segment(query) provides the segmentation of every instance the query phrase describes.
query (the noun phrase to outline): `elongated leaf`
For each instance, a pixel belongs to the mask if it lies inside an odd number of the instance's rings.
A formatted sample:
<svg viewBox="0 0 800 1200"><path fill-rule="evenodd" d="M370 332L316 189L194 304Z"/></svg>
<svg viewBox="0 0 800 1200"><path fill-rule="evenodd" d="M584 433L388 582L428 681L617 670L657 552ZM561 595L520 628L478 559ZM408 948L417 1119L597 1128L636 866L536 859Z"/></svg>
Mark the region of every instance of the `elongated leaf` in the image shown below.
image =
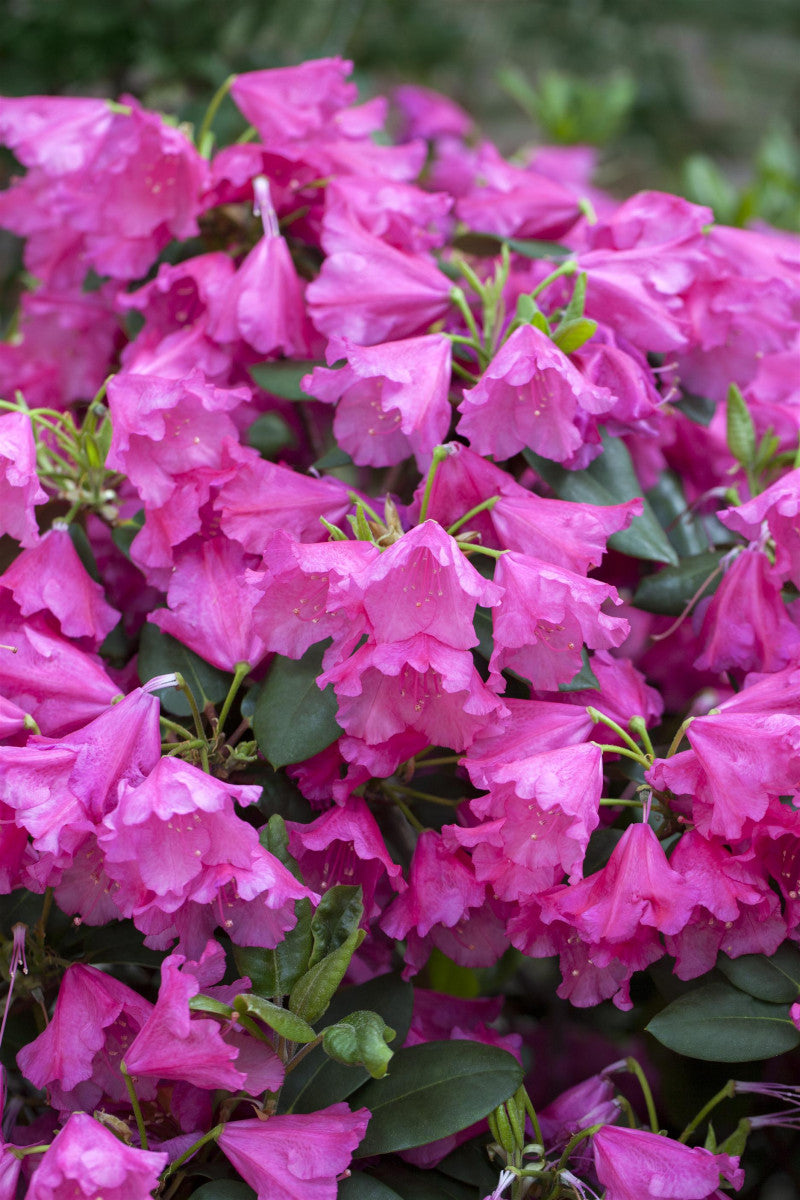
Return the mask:
<svg viewBox="0 0 800 1200"><path fill-rule="evenodd" d="M584 470L571 471L526 449L522 453L528 463L553 489L561 499L604 506L621 503L643 494L628 451L621 439L603 434L603 453ZM609 540L609 546L633 557L662 562L677 564L679 559L646 499L642 514L634 518L629 528L613 535Z"/></svg>
<svg viewBox="0 0 800 1200"><path fill-rule="evenodd" d="M345 1099L369 1078L368 1072L362 1067L339 1064L330 1059L320 1047L314 1050L287 1075L281 1092L280 1103L282 1111L311 1112ZM336 993L325 1016L325 1024L337 1023L353 1012L364 1009L379 1013L388 1025L396 1031L395 1043L399 1048L405 1040L411 1022L414 988L395 974L387 974L356 986L347 988Z"/></svg>
<svg viewBox="0 0 800 1200"><path fill-rule="evenodd" d="M678 616L682 613L690 601L708 580L708 585L702 592L703 597L714 595L723 575L720 570L715 578L711 578L718 569L724 551L720 550L687 557L677 566L668 566L656 574L643 578L633 598L633 605L647 612Z"/></svg>
<svg viewBox="0 0 800 1200"><path fill-rule="evenodd" d="M204 1184L192 1193L192 1200L256 1200L256 1192L242 1181L228 1180L214 1180Z"/></svg>
<svg viewBox="0 0 800 1200"><path fill-rule="evenodd" d="M297 445L297 438L285 419L277 413L272 412L261 415L247 430L247 443L258 451L264 459L274 459L283 449Z"/></svg>
<svg viewBox="0 0 800 1200"><path fill-rule="evenodd" d="M474 1186L469 1186L436 1170L418 1168L401 1162L395 1159L380 1163L374 1168L379 1179L388 1181L391 1188L403 1200L476 1200L479 1194ZM494 1175L493 1186L498 1181Z"/></svg>
<svg viewBox="0 0 800 1200"><path fill-rule="evenodd" d="M323 958L343 944L359 926L364 913L362 886L334 885L324 893L313 915L311 926L313 946L309 961L309 967L313 966Z"/></svg>
<svg viewBox="0 0 800 1200"><path fill-rule="evenodd" d="M303 761L331 745L342 734L337 722L338 703L332 686L320 691L315 681L322 670L323 643L311 647L298 662L281 656L275 657L259 695L253 720L253 728L259 747L274 768Z"/></svg>
<svg viewBox="0 0 800 1200"><path fill-rule="evenodd" d="M369 1081L350 1097L351 1108L367 1107L373 1115L366 1133L354 1156L361 1157L407 1149L453 1134L481 1119L515 1092L522 1082L523 1070L511 1054L499 1048L469 1041L429 1042L400 1050L393 1057L390 1073L383 1079Z"/></svg>
<svg viewBox="0 0 800 1200"><path fill-rule="evenodd" d="M788 1006L764 1002L723 982L712 982L682 996L669 1005L648 1024L647 1030L663 1044L681 1054L706 1061L740 1062L769 1058L800 1045L800 1033L790 1019Z"/></svg>
<svg viewBox="0 0 800 1200"><path fill-rule="evenodd" d="M316 1022L328 1008L331 999L343 978L353 954L363 940L366 931L356 927L344 942L307 970L296 983L291 992L289 1002L290 1009L310 1023Z"/></svg>
<svg viewBox="0 0 800 1200"><path fill-rule="evenodd" d="M144 509L140 509L130 518L115 526L112 530L112 539L117 547L130 559L130 548L133 541L143 526L145 518Z"/></svg>
<svg viewBox="0 0 800 1200"><path fill-rule="evenodd" d="M164 633L151 623L145 623L141 632L137 667L140 680L144 683L156 676L172 672L180 672L194 695L200 711L208 704L218 704L223 701L229 689L232 676L211 665L171 636ZM185 695L172 687L155 692L166 711L175 716L191 716L191 709Z"/></svg>
<svg viewBox="0 0 800 1200"><path fill-rule="evenodd" d="M743 467L748 468L754 465L756 454L756 436L754 423L746 402L740 390L735 384L731 384L728 391L726 424L727 442L732 455Z"/></svg>
<svg viewBox="0 0 800 1200"><path fill-rule="evenodd" d="M663 471L654 487L646 493L646 497L673 547L681 558L702 553L710 549L718 530L722 530L726 542L730 543L732 535L711 516L698 516L690 510L680 477L674 471Z"/></svg>
<svg viewBox="0 0 800 1200"><path fill-rule="evenodd" d="M337 1200L403 1200L400 1194L384 1183L370 1175L359 1172L355 1172L339 1183L337 1194Z"/></svg>
<svg viewBox="0 0 800 1200"><path fill-rule="evenodd" d="M234 954L237 967L241 974L250 978L255 992L266 997L287 996L306 970L312 944L311 929L311 905L307 899L296 901L297 924L275 948L270 950L250 947L235 947Z"/></svg>
<svg viewBox="0 0 800 1200"><path fill-rule="evenodd" d="M582 691L587 689L600 690L600 683L593 671L587 648L582 646L582 665L580 669L572 679L565 683L560 684L558 690L562 692Z"/></svg>
<svg viewBox="0 0 800 1200"><path fill-rule="evenodd" d="M511 238L506 240L509 248L516 253L531 259L537 259L544 258L558 260L569 258L573 252L567 247L555 242L540 240Z"/></svg>
<svg viewBox="0 0 800 1200"><path fill-rule="evenodd" d="M322 360L298 361L285 361L258 363L249 367L249 372L258 385L273 396L292 401L303 401L313 399L301 389L300 382L304 376L311 373L316 366L326 366Z"/></svg>
<svg viewBox="0 0 800 1200"><path fill-rule="evenodd" d="M438 1170L448 1176L477 1187L481 1195L490 1194L497 1182L497 1171L490 1163L485 1147L492 1142L491 1136L485 1132L460 1145L438 1164Z"/></svg>
<svg viewBox="0 0 800 1200"><path fill-rule="evenodd" d="M673 402L673 406L694 422L705 427L709 426L717 408L716 402L706 397L691 393L685 392L681 399Z"/></svg>
<svg viewBox="0 0 800 1200"><path fill-rule="evenodd" d="M260 1020L285 1039L303 1044L313 1041L317 1034L311 1026L291 1011L257 995L241 994L234 999L234 1007L237 1012L249 1014Z"/></svg>
<svg viewBox="0 0 800 1200"><path fill-rule="evenodd" d="M719 957L717 967L735 987L759 999L775 1003L792 1004L800 997L800 949L789 943L785 943L770 957L763 955L746 955L732 960L722 953Z"/></svg>

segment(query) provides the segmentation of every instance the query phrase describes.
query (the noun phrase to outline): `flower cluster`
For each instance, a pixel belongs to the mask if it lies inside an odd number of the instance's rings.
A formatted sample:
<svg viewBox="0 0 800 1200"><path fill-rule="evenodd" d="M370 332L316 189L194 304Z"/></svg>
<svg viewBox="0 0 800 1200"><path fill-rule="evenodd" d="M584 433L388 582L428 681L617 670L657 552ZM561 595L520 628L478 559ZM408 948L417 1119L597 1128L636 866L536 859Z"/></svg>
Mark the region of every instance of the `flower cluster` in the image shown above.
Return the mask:
<svg viewBox="0 0 800 1200"><path fill-rule="evenodd" d="M13 548L0 579L0 875L3 894L39 903L28 949L35 981L12 1001L48 1020L24 1026L0 1155L0 1193L43 1200L189 1195L196 1166L246 1181L262 1200L335 1200L339 1178L402 1151L406 1170L435 1170L460 1143L477 1135L501 1171L495 1195L718 1198L721 1180L742 1187L738 1142L691 1146L660 1134L647 1081L649 1132L605 1073L568 1090L537 1115L520 1081L530 1048L493 999L446 997L428 986L457 977L473 998L498 963L557 957L562 1000L632 1010L631 980L666 955L681 982L750 956L792 955L800 938L800 472L798 468L800 252L788 234L716 227L711 212L676 196L646 191L621 202L591 186L591 160L558 149L507 161L454 104L420 88L399 88L400 138L387 137L385 100L359 101L345 61L326 59L230 79L196 135L135 102L36 97L0 100L0 138L21 168L0 199L0 225L22 238L29 285L0 356L0 530ZM402 1002L410 997L403 1053L422 1070L428 1054L490 1056L511 1082L427 1130L415 1115L392 1140L377 1114ZM730 995L774 1006L775 1054L800 1042L796 997L752 991L734 973ZM210 123L227 90L242 119L243 137L218 149ZM354 1072L340 1089L322 1053ZM117 970L117 937L138 967ZM335 1023L318 1028L335 993Z"/></svg>

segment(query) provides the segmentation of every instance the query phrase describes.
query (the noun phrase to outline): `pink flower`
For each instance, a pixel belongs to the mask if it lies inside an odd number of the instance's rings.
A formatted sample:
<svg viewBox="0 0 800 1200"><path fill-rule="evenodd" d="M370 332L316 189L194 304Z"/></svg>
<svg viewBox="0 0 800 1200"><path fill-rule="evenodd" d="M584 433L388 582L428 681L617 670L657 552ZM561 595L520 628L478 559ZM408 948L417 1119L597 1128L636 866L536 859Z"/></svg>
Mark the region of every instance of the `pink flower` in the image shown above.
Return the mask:
<svg viewBox="0 0 800 1200"><path fill-rule="evenodd" d="M360 464L383 466L400 462L413 453L422 472L429 466L434 448L447 436L451 415L449 400L451 343L443 334L433 334L363 348L336 337L330 341L326 355L329 364L346 357L346 365L334 371L319 367L302 381L306 392L325 402L337 404L334 430L338 443Z"/></svg>
<svg viewBox="0 0 800 1200"><path fill-rule="evenodd" d="M257 1191L257 1200L335 1200L337 1193L337 1179L348 1167L353 1153L364 1136L371 1114L363 1108L352 1113L346 1103L341 1102L310 1114L272 1116L265 1120L253 1119L228 1122L218 1137L218 1145L245 1181Z"/></svg>
<svg viewBox="0 0 800 1200"><path fill-rule="evenodd" d="M167 1153L146 1151L124 1144L99 1122L82 1111L71 1115L39 1162L26 1194L26 1200L70 1200L74 1197L101 1197L105 1200L150 1200L168 1160Z"/></svg>
<svg viewBox="0 0 800 1200"><path fill-rule="evenodd" d="M307 61L298 65L243 73L236 76L231 87L231 94L237 106L245 117L256 129L264 142L278 145L316 134L329 123L333 116L357 98L356 84L344 82L352 70L352 62L335 57Z"/></svg>
<svg viewBox="0 0 800 1200"><path fill-rule="evenodd" d="M36 453L30 418L24 413L13 412L0 414L0 533L16 538L23 546L32 547L38 539L38 530L33 506L44 503L48 497L40 485L36 470Z"/></svg>
<svg viewBox="0 0 800 1200"><path fill-rule="evenodd" d="M387 179L364 176L343 176L331 181L326 189L323 228L347 221L376 236L398 249L412 253L423 252L444 243L448 214L452 206L452 198L445 193L423 191L420 187Z"/></svg>
<svg viewBox="0 0 800 1200"><path fill-rule="evenodd" d="M465 392L460 408L462 415L458 429L475 451L505 460L527 447L546 458L560 462L569 461L587 440L597 441L599 434L587 435L587 419L607 411L615 401L608 389L591 384L546 334L529 324L516 330L499 350L476 385Z"/></svg>
<svg viewBox="0 0 800 1200"><path fill-rule="evenodd" d="M721 1176L739 1191L744 1181L744 1171L738 1167L739 1157L722 1154L715 1155L700 1147L689 1147L671 1139L642 1130L605 1125L593 1137L595 1166L600 1183L606 1188L607 1200L655 1200L668 1197L672 1200L703 1200L716 1194Z"/></svg>
<svg viewBox="0 0 800 1200"><path fill-rule="evenodd" d="M758 541L765 522L774 541L776 550L775 571L783 577L789 577L796 585L800 585L800 537L797 518L800 511L800 468L787 473L757 496L741 505L723 510L718 516L722 523L752 541Z"/></svg>

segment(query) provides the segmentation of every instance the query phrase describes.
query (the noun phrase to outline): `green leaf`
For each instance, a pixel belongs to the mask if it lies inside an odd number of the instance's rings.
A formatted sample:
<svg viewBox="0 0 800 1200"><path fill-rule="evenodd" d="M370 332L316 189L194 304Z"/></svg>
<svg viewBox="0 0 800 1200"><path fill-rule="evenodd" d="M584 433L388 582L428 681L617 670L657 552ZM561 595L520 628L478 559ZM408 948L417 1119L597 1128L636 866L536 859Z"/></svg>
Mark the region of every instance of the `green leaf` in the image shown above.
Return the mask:
<svg viewBox="0 0 800 1200"><path fill-rule="evenodd" d="M560 684L558 690L562 692L571 692L589 689L600 690L599 681L593 671L587 648L584 644L582 648L582 665L580 669L572 679L565 683Z"/></svg>
<svg viewBox="0 0 800 1200"><path fill-rule="evenodd" d="M364 913L363 900L363 890L361 886L341 885L334 885L324 892L312 918L311 927L313 946L309 961L309 967L313 966L327 955L344 944L354 931L358 929Z"/></svg>
<svg viewBox="0 0 800 1200"><path fill-rule="evenodd" d="M741 392L735 384L731 384L728 391L727 402L727 444L734 458L746 469L754 466L756 454L756 440L755 427L747 405Z"/></svg>
<svg viewBox="0 0 800 1200"><path fill-rule="evenodd" d="M448 1176L477 1187L481 1195L489 1194L497 1184L497 1171L490 1164L486 1151L487 1144L491 1144L491 1136L485 1132L457 1147L438 1164L438 1170Z"/></svg>
<svg viewBox="0 0 800 1200"><path fill-rule="evenodd" d="M327 365L321 360L311 360L307 361L281 361L253 364L247 369L258 385L273 396L292 401L304 401L314 399L303 391L300 385L301 378L312 372L315 367Z"/></svg>
<svg viewBox="0 0 800 1200"><path fill-rule="evenodd" d="M281 1093L281 1111L311 1112L345 1099L370 1077L364 1067L348 1066L332 1061L319 1046L311 1052L287 1075ZM390 1027L396 1030L396 1042L400 1046L407 1036L412 1016L413 987L394 973L377 977L365 983L337 991L325 1016L331 1023L340 1022L352 1011L367 1010L379 1013Z"/></svg>
<svg viewBox="0 0 800 1200"><path fill-rule="evenodd" d="M511 1054L496 1047L464 1040L430 1042L399 1050L394 1056L389 1074L383 1079L369 1081L350 1097L351 1108L367 1107L373 1115L366 1133L354 1156L358 1158L401 1150L425 1144L458 1132L484 1117L513 1094L522 1082L523 1070Z"/></svg>
<svg viewBox="0 0 800 1200"><path fill-rule="evenodd" d="M562 322L555 331L553 335L553 340L556 344L565 354L569 354L578 349L592 338L597 328L597 322L591 319L581 317L581 318Z"/></svg>
<svg viewBox="0 0 800 1200"><path fill-rule="evenodd" d="M289 1000L289 1007L306 1021L312 1024L320 1018L327 1009L331 999L344 976L353 954L365 937L365 930L356 927L344 943L331 952L304 973L292 989Z"/></svg>
<svg viewBox="0 0 800 1200"><path fill-rule="evenodd" d="M642 497L642 490L635 473L630 455L623 441L604 433L602 439L604 452L582 471L571 471L526 449L522 453L526 461L555 492L561 499L604 506L622 503L635 497ZM643 513L634 518L628 529L612 535L608 543L610 547L636 558L676 564L679 559L645 498Z"/></svg>
<svg viewBox="0 0 800 1200"><path fill-rule="evenodd" d="M276 655L260 691L253 720L253 730L260 749L275 769L307 759L330 746L342 733L337 723L338 701L331 685L320 691L315 680L322 671L322 658L327 643L320 643L311 647L299 661Z"/></svg>
<svg viewBox="0 0 800 1200"><path fill-rule="evenodd" d="M372 1176L359 1172L355 1172L339 1183L337 1193L337 1200L403 1200L399 1193Z"/></svg>
<svg viewBox="0 0 800 1200"><path fill-rule="evenodd" d="M718 958L717 967L735 987L758 999L779 1004L796 1002L800 993L800 949L788 942L782 945L772 956L758 955L747 955L734 959L722 954Z"/></svg>
<svg viewBox="0 0 800 1200"><path fill-rule="evenodd" d="M250 947L234 947L234 956L238 971L250 978L255 992L266 997L287 996L306 970L312 946L311 927L312 910L309 900L301 899L295 905L297 924L275 948L270 950Z"/></svg>
<svg viewBox="0 0 800 1200"><path fill-rule="evenodd" d="M361 1010L350 1014L341 1021L327 1028L323 1036L323 1048L330 1058L345 1065L362 1065L375 1079L385 1077L392 1053L387 1044L395 1039L396 1033L377 1013Z"/></svg>
<svg viewBox="0 0 800 1200"><path fill-rule="evenodd" d="M683 995L671 1003L648 1024L647 1030L663 1044L681 1054L706 1061L742 1062L769 1058L800 1045L800 1034L789 1017L788 1006L764 1002L721 982L712 982Z"/></svg>
<svg viewBox="0 0 800 1200"><path fill-rule="evenodd" d="M646 577L640 582L633 599L634 606L648 612L668 615L679 616L706 581L710 581L702 593L702 597L713 595L722 580L722 571L714 579L710 578L718 568L725 551L720 550L687 557L677 566L668 566L657 573Z"/></svg>
<svg viewBox="0 0 800 1200"><path fill-rule="evenodd" d="M258 450L261 456L266 459L273 459L283 450L297 445L297 438L285 419L276 412L268 412L256 419L247 431L247 444Z"/></svg>
<svg viewBox="0 0 800 1200"><path fill-rule="evenodd" d="M709 426L717 408L716 402L706 397L684 391L681 399L672 402L672 406L692 421L705 427Z"/></svg>
<svg viewBox="0 0 800 1200"><path fill-rule="evenodd" d="M232 1180L214 1180L204 1184L191 1194L191 1200L257 1200L255 1191L243 1182Z"/></svg>
<svg viewBox="0 0 800 1200"><path fill-rule="evenodd" d="M85 531L81 525L71 522L67 530L76 552L83 566L91 578L97 583L101 582L93 549Z"/></svg>
<svg viewBox="0 0 800 1200"><path fill-rule="evenodd" d="M189 1007L191 1011L204 1012L219 1016L227 1019L231 1018L233 1011L231 1006L213 998L202 994L197 994L189 1000Z"/></svg>
<svg viewBox="0 0 800 1200"><path fill-rule="evenodd" d="M545 240L525 239L505 239L510 249L521 256L531 259L553 259L557 261L571 256L573 252L567 247L561 244Z"/></svg>
<svg viewBox="0 0 800 1200"><path fill-rule="evenodd" d="M317 1035L314 1029L301 1018L287 1009L257 995L247 994L240 994L234 1000L233 1006L237 1012L254 1016L275 1031L279 1036L291 1041L304 1044L313 1041Z"/></svg>
<svg viewBox="0 0 800 1200"><path fill-rule="evenodd" d="M392 1190L403 1200L476 1200L479 1194L474 1186L469 1186L436 1170L416 1168L395 1159L379 1163L374 1169L380 1180L389 1179ZM492 1186L496 1185L497 1179L496 1174Z"/></svg>
<svg viewBox="0 0 800 1200"><path fill-rule="evenodd" d="M314 468L320 471L334 469L353 465L353 461L349 454L338 446L334 446L312 464Z"/></svg>
<svg viewBox="0 0 800 1200"><path fill-rule="evenodd" d="M646 493L646 497L673 547L681 558L706 552L715 541L715 533L721 532L727 545L731 542L731 534L710 515L699 516L692 512L688 504L681 479L675 472L667 470L661 473L655 485Z"/></svg>
<svg viewBox="0 0 800 1200"><path fill-rule="evenodd" d="M143 684L155 676L172 672L180 672L193 693L200 711L208 704L217 705L223 701L228 692L232 676L209 664L193 651L149 622L142 627L137 665L139 678ZM165 710L175 716L191 716L191 709L184 694L173 688L167 688L156 692Z"/></svg>
<svg viewBox="0 0 800 1200"><path fill-rule="evenodd" d="M121 522L113 527L111 536L114 543L130 561L130 548L133 541L143 526L145 518L144 509L140 509L130 518Z"/></svg>

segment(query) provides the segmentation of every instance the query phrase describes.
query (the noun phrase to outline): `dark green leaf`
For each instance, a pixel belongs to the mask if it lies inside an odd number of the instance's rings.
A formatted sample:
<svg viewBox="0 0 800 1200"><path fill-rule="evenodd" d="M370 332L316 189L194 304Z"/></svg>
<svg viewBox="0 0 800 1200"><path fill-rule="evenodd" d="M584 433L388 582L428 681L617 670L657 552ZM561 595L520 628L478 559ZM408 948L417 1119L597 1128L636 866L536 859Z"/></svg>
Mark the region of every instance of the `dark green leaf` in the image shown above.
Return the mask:
<svg viewBox="0 0 800 1200"><path fill-rule="evenodd" d="M311 906L308 900L303 899L296 902L295 911L298 917L297 924L274 949L235 947L234 955L238 970L244 975L250 978L255 992L266 997L280 997L288 995L306 970L312 944L311 931Z"/></svg>
<svg viewBox="0 0 800 1200"><path fill-rule="evenodd" d="M353 461L349 454L337 446L334 447L313 463L313 467L319 471L328 470L353 465Z"/></svg>
<svg viewBox="0 0 800 1200"><path fill-rule="evenodd" d="M328 1058L320 1047L313 1051L287 1075L281 1094L281 1109L299 1112L312 1112L346 1098L370 1077L364 1068L339 1064ZM395 974L386 974L359 985L341 990L335 995L326 1014L326 1020L331 1023L338 1022L354 1011L365 1009L379 1013L390 1027L396 1030L396 1045L401 1046L407 1035L412 1015L413 987Z"/></svg>
<svg viewBox="0 0 800 1200"><path fill-rule="evenodd" d="M674 407L691 420L705 427L709 426L717 408L716 403L706 397L685 392L680 400L672 402Z"/></svg>
<svg viewBox="0 0 800 1200"><path fill-rule="evenodd" d="M478 1192L474 1186L469 1186L436 1170L418 1168L394 1159L379 1163L374 1169L381 1180L388 1180L392 1189L403 1200L477 1200ZM495 1176L493 1188L497 1181Z"/></svg>
<svg viewBox="0 0 800 1200"><path fill-rule="evenodd" d="M573 252L569 248L558 243L543 240L523 239L507 239L508 247L516 253L524 257L532 259L550 259L559 260L569 258Z"/></svg>
<svg viewBox="0 0 800 1200"><path fill-rule="evenodd" d="M289 1000L289 1007L306 1021L313 1024L324 1014L348 967L353 954L363 940L365 932L362 928L356 928L342 944L306 971L292 988Z"/></svg>
<svg viewBox="0 0 800 1200"><path fill-rule="evenodd" d="M528 463L553 489L561 499L599 505L619 504L638 496L642 497L642 490L635 473L629 452L621 439L603 434L603 453L584 470L571 471L526 449L522 455ZM676 564L680 561L645 498L643 513L634 518L628 529L613 535L609 540L609 546L633 557Z"/></svg>
<svg viewBox="0 0 800 1200"><path fill-rule="evenodd" d="M327 365L321 360L301 361L303 362L288 361L269 362L254 364L247 368L258 385L273 396L292 401L301 401L313 399L301 389L300 382L303 377L311 373L315 367Z"/></svg>
<svg viewBox="0 0 800 1200"><path fill-rule="evenodd" d="M723 982L712 982L682 996L669 1005L648 1024L647 1030L663 1044L681 1054L706 1061L742 1062L769 1058L800 1045L800 1033L789 1018L788 1006L765 1003Z"/></svg>
<svg viewBox="0 0 800 1200"><path fill-rule="evenodd" d="M730 544L731 534L711 515L697 515L690 510L680 477L674 471L664 471L660 475L656 484L646 493L646 497L666 534L678 555L682 557L703 553L713 546L720 531L725 542Z"/></svg>
<svg viewBox="0 0 800 1200"><path fill-rule="evenodd" d="M600 690L600 684L592 669L587 647L582 646L582 667L570 681L560 684L558 690L562 692L571 692L589 689Z"/></svg>
<svg viewBox="0 0 800 1200"><path fill-rule="evenodd" d="M237 1011L257 1018L287 1040L303 1044L313 1041L317 1035L313 1028L298 1016L287 1009L257 995L241 994L234 999L234 1007Z"/></svg>
<svg viewBox="0 0 800 1200"><path fill-rule="evenodd" d="M140 680L144 683L156 676L172 672L179 672L193 693L200 711L208 704L218 704L223 701L229 689L232 676L211 665L171 636L162 632L158 627L148 622L144 624L141 633L137 667ZM173 688L166 688L155 693L160 699L165 710L175 716L191 716L191 709L185 695Z"/></svg>
<svg viewBox="0 0 800 1200"><path fill-rule="evenodd" d="M144 509L140 509L130 518L115 526L112 530L112 539L117 547L130 559L130 548L133 541L143 526L145 518Z"/></svg>
<svg viewBox="0 0 800 1200"><path fill-rule="evenodd" d="M328 747L339 737L341 730L336 720L339 705L331 685L320 691L316 683L317 676L322 672L322 657L326 646L319 644L311 647L299 661L276 655L260 691L253 720L254 733L260 749L274 768L304 761Z"/></svg>
<svg viewBox="0 0 800 1200"><path fill-rule="evenodd" d="M214 1180L204 1184L191 1194L191 1200L256 1200L256 1192L243 1182L231 1180Z"/></svg>
<svg viewBox="0 0 800 1200"><path fill-rule="evenodd" d="M491 1144L491 1136L484 1133L460 1145L438 1164L438 1170L448 1176L477 1187L481 1195L489 1194L497 1184L497 1170L491 1166L486 1151L487 1144Z"/></svg>
<svg viewBox="0 0 800 1200"><path fill-rule="evenodd" d="M359 1172L355 1172L339 1183L337 1194L337 1200L402 1200L401 1196L391 1188L372 1176Z"/></svg>
<svg viewBox="0 0 800 1200"><path fill-rule="evenodd" d="M76 552L83 566L91 578L97 583L101 582L93 550L85 531L81 525L73 522L68 525L68 532Z"/></svg>
<svg viewBox="0 0 800 1200"><path fill-rule="evenodd" d="M324 892L312 919L311 927L313 946L309 962L310 968L334 950L343 945L358 927L364 914L363 899L363 890L360 886L334 885Z"/></svg>
<svg viewBox="0 0 800 1200"><path fill-rule="evenodd" d="M680 615L704 584L709 583L702 593L702 597L711 596L717 589L722 577L722 572L711 578L718 569L724 552L720 550L687 557L677 566L669 566L655 574L646 577L641 581L633 598L633 605L647 612L676 616Z"/></svg>
<svg viewBox="0 0 800 1200"><path fill-rule="evenodd" d="M782 945L771 957L760 955L747 955L734 959L722 954L718 957L717 967L735 987L759 999L780 1004L793 1004L800 994L800 949L788 942Z"/></svg>
<svg viewBox="0 0 800 1200"><path fill-rule="evenodd" d="M323 1038L323 1049L329 1057L342 1064L352 1066L363 1065L373 1078L384 1078L392 1055L387 1044L395 1039L397 1033L388 1026L378 1014L370 1011L356 1011L325 1030Z"/></svg>
<svg viewBox="0 0 800 1200"><path fill-rule="evenodd" d="M511 1054L496 1047L463 1040L431 1042L399 1050L393 1058L390 1073L383 1079L370 1081L353 1093L350 1102L352 1108L367 1107L373 1115L366 1134L356 1152L356 1157L365 1157L419 1146L460 1131L485 1116L514 1093L522 1082L523 1070Z"/></svg>
<svg viewBox="0 0 800 1200"><path fill-rule="evenodd" d="M266 459L273 459L283 450L297 445L297 438L285 419L276 412L262 414L247 430L247 441L250 446L258 450L259 454Z"/></svg>

